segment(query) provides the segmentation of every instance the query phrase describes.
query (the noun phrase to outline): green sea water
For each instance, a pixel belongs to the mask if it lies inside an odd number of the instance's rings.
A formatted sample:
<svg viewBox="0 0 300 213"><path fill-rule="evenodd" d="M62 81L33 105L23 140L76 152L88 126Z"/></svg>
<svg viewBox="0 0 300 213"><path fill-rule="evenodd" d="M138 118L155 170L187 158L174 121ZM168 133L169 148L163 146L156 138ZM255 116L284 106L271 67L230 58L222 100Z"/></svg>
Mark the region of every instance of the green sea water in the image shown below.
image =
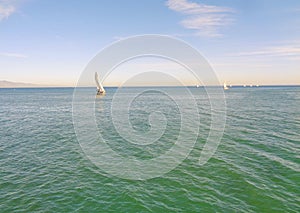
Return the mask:
<svg viewBox="0 0 300 213"><path fill-rule="evenodd" d="M197 102L201 122L198 139L193 149L187 158L173 170L160 177L142 181L126 180L106 174L97 167L87 158L78 141L74 130L72 116L72 106L73 88L0 89L0 212L169 212L300 212L300 87L274 87L240 88L236 87L226 91L227 115L225 131L219 147L211 159L203 166L198 165L199 156L207 138L210 125L209 101L203 88L190 88ZM149 131L148 111L159 108L165 114L168 124L164 134L157 143L143 147L128 143L118 135L111 120L110 110L115 88L108 88L106 96L95 100L95 116L99 131L110 143L110 147L121 155L127 157L133 156L137 158L150 159L163 154L172 146L180 128L180 114L177 108L170 106L171 100L154 92L145 94L135 101L128 112L132 126L137 131L145 132ZM141 89L142 88L129 88L128 92ZM173 88L180 94L181 88Z"/></svg>

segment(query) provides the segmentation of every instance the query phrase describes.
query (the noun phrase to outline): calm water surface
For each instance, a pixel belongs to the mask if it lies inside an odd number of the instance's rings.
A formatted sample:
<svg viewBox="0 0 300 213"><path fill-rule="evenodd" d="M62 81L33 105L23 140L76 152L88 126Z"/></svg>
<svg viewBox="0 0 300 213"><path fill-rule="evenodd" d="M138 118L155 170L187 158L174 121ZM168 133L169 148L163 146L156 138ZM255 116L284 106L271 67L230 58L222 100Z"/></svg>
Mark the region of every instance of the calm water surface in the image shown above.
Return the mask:
<svg viewBox="0 0 300 213"><path fill-rule="evenodd" d="M196 164L207 136L210 122L209 103L203 89L190 88L198 103L201 122L200 133L194 148L186 160L175 169L162 177L144 181L133 181L102 175L98 168L88 160L77 141L72 121L72 102L73 88L31 89L0 89L0 212L30 212L34 211L47 212L69 212L73 211L86 212L200 212L300 212L300 206L300 87L260 87L258 88L233 88L225 92L227 105L227 122L223 139L214 156L203 167ZM168 120L166 132L156 144L142 148L123 141L114 130L109 111L113 93L116 89L108 88L106 97L96 100L96 113L98 127L104 138L109 139L111 148L123 155L147 159L161 155L171 147L179 131L180 118L177 107L168 106L172 101L165 97L149 92L135 102L129 113L132 126L138 131L149 131L148 112L154 106L160 108ZM176 88L179 94L181 88Z"/></svg>

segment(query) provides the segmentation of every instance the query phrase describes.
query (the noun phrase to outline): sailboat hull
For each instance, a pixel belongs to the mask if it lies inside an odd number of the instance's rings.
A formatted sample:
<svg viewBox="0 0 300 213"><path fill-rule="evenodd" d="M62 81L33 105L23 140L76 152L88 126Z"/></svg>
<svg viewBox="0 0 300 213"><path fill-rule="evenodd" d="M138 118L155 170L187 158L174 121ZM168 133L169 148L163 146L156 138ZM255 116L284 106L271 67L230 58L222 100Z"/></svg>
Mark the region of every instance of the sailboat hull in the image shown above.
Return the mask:
<svg viewBox="0 0 300 213"><path fill-rule="evenodd" d="M105 95L105 91L102 91L98 90L97 93L97 95Z"/></svg>

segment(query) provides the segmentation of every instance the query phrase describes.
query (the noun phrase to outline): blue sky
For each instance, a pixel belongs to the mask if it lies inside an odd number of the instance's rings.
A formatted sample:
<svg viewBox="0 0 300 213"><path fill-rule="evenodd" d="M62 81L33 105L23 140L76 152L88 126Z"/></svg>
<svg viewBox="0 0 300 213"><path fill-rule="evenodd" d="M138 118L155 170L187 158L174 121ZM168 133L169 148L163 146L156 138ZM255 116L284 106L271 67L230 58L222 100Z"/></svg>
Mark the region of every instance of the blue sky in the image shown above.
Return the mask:
<svg viewBox="0 0 300 213"><path fill-rule="evenodd" d="M230 84L300 84L300 0L294 0L161 0L130 0L126 1L94 0L81 1L69 0L56 1L50 0L0 0L0 80L37 83L47 85L71 86L75 84L83 69L95 54L112 42L130 36L142 34L160 34L174 36L187 42L200 51L210 63L218 75L221 82L225 81ZM105 82L109 85L114 82Z"/></svg>

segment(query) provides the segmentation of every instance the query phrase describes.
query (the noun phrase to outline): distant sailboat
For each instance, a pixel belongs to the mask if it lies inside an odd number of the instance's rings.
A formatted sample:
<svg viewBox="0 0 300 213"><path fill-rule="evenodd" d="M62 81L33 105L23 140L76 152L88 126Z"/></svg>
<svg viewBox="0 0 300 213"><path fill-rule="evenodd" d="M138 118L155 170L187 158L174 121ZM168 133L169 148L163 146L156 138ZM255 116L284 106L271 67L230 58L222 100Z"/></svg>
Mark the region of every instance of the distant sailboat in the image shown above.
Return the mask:
<svg viewBox="0 0 300 213"><path fill-rule="evenodd" d="M105 90L102 85L99 81L99 77L97 72L95 72L95 79L97 87L97 95L101 95L105 94Z"/></svg>
<svg viewBox="0 0 300 213"><path fill-rule="evenodd" d="M223 86L224 90L228 90L229 89L227 85L226 84L225 82Z"/></svg>

